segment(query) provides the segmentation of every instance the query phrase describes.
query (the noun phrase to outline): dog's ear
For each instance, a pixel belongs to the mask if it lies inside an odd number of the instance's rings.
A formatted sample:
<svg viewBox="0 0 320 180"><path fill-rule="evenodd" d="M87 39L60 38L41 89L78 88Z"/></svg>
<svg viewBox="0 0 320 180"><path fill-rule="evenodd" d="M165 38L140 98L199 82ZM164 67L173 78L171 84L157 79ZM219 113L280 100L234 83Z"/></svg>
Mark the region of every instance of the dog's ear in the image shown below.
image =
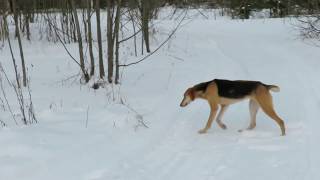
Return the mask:
<svg viewBox="0 0 320 180"><path fill-rule="evenodd" d="M195 99L195 92L194 88L190 88L189 91L189 95L192 101Z"/></svg>

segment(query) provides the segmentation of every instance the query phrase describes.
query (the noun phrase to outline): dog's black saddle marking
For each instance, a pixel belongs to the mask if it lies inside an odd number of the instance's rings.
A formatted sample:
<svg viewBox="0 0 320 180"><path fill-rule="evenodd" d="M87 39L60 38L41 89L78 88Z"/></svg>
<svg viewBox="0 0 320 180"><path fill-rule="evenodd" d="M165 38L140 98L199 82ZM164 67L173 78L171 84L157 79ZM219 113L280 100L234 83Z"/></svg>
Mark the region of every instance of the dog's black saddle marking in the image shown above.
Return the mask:
<svg viewBox="0 0 320 180"><path fill-rule="evenodd" d="M198 84L194 86L195 91L200 91L205 92L209 84L213 82L216 83L218 90L218 95L222 97L236 99L244 98L244 97L249 95L256 89L258 85L264 85L264 84L258 81L245 81L239 80L233 81L221 79L214 79L214 80Z"/></svg>
<svg viewBox="0 0 320 180"><path fill-rule="evenodd" d="M219 97L220 96L228 98L236 98L234 99L242 98L246 96L251 94L257 87L258 85L262 84L261 82L257 81L239 81L241 80L233 81L228 80L214 79L216 80L212 80L217 84L218 90Z"/></svg>

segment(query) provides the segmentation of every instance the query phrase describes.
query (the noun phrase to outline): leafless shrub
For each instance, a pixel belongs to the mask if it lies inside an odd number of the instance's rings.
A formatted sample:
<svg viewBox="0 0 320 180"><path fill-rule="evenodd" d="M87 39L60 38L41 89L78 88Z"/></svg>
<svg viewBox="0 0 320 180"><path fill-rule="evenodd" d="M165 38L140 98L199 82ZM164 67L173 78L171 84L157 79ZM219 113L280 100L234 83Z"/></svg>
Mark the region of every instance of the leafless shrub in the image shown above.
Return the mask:
<svg viewBox="0 0 320 180"><path fill-rule="evenodd" d="M298 25L298 29L299 27L301 37L305 39L315 39L320 40L320 16L318 15L314 15L316 16L312 16L301 18L299 20L300 24Z"/></svg>
<svg viewBox="0 0 320 180"><path fill-rule="evenodd" d="M20 88L10 80L2 65L0 63L0 85L3 97L4 97L6 101L6 105L9 110L12 117L16 124L18 125L18 123L16 119L16 117L21 117L21 122L25 125L36 123L37 123L37 119L36 118L32 99L30 86L28 85L26 90L20 87ZM7 98L6 91L5 91L3 79L5 79L7 83L7 85L13 89L15 94L20 112L18 116L14 114L14 113L8 99Z"/></svg>
<svg viewBox="0 0 320 180"><path fill-rule="evenodd" d="M22 63L23 75L23 84L26 88L26 89L21 86L20 83L20 77L18 73L18 69L15 57L12 48L10 39L8 36L7 41L9 46L13 64L15 74L15 83L10 80L2 65L0 63L0 83L2 94L6 102L7 107L9 110L12 117L16 124L18 124L16 118L15 119L16 115L13 112L5 91L3 78L7 82L6 86L7 85L14 90L15 95L17 99L18 105L20 112L19 117L20 115L22 123L26 125L29 124L36 123L37 121L34 111L34 108L32 100L31 93L30 85L27 81L25 68L24 63ZM4 19L4 23L7 28L8 26L6 20L7 19ZM22 50L21 44L20 45L20 54ZM26 98L25 99L26 93L28 98ZM21 53L21 58L23 58L23 56Z"/></svg>
<svg viewBox="0 0 320 180"><path fill-rule="evenodd" d="M16 120L15 116L12 110L11 106L7 97L7 95L4 87L3 78L2 74L0 74L0 80L1 94L3 97L5 101L5 105L9 111L13 120L14 120L15 124L19 125L18 124ZM2 65L0 63L0 70L1 70L0 72L4 72Z"/></svg>

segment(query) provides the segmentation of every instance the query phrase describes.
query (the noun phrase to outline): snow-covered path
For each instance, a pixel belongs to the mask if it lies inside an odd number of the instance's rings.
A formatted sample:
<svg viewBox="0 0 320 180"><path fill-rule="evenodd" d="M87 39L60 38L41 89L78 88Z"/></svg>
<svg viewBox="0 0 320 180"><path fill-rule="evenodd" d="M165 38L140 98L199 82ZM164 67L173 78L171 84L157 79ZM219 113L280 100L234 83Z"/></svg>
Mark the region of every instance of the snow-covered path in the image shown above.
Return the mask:
<svg viewBox="0 0 320 180"><path fill-rule="evenodd" d="M314 148L309 145L311 135L305 113L314 113L312 117L316 116L317 111L310 112L310 108L317 99L311 96L302 100L304 94L315 94L312 86L319 86L315 73L311 68L316 59L303 60L310 57L310 53L315 53L316 49L300 42L294 38L289 25L279 21L273 23L262 21L236 22L227 22L223 21L210 24L202 21L194 23L191 27L184 31L186 42L176 45L183 48L183 44L188 44L189 48L184 51L189 53L197 62L191 62L193 67L180 67L188 71L182 76L189 76L188 81L203 79L209 80L211 76L235 79L256 79L280 85L282 90L280 94L275 94L275 103L279 113L283 116L286 121L289 135L285 138L279 137L279 129L272 121L261 112L259 116L258 127L255 131L240 134L235 131L247 125L248 113L247 104L236 105L230 109L225 118L229 127L227 132L214 127L209 134L202 136L195 133L205 122L208 114L208 106L204 103L194 103L183 112L179 111L170 114L178 113L182 118L169 118L170 130L166 129L166 135L151 153L147 152L128 169L124 169L125 175L119 177L126 179L133 177L145 179L155 178L162 179L233 179L237 177L244 179L302 179L310 175L310 167L316 167L316 164L312 165ZM311 87L308 85L310 81L314 81ZM165 109L161 114L167 113ZM302 52L307 47L307 52ZM309 48L314 50L309 53ZM304 79L308 77L308 82ZM314 76L314 80L309 79ZM315 176L311 175L308 179Z"/></svg>
<svg viewBox="0 0 320 180"><path fill-rule="evenodd" d="M232 20L196 20L189 23L180 30L164 49L136 67L126 68L121 93L127 103L143 116L149 128L135 128L137 116L132 115L126 107L104 101L105 91L101 90L95 93L88 89L80 89L75 85L70 87L44 84L44 78L36 75L42 72L35 67L33 71L35 103L42 104L38 106L40 124L29 127L17 128L13 127L0 130L0 143L4 146L0 150L0 179L14 180L19 179L40 180L44 179L89 180L148 180L152 179L163 180L174 180L178 179L191 180L231 180L235 179L260 180L269 179L292 180L319 180L320 146L318 142L320 135L318 118L320 113L320 82L318 78L320 74L320 52L318 48L309 45L298 39L289 20L275 19L263 20L233 21ZM228 130L222 130L214 123L212 128L207 134L199 135L196 131L203 127L209 114L209 108L205 101L196 101L187 107L182 109L179 104L185 89L199 82L210 80L215 78L260 80L268 84L275 84L281 86L281 92L273 93L275 107L280 116L286 121L287 136L281 138L278 126L262 112L258 114L256 130L238 134L237 130L247 126L249 122L248 102L244 102L231 106L224 117ZM90 119L88 128L84 127L85 117L88 105L90 106ZM58 62L64 62L63 57L59 57L56 64L56 69L71 68L59 66ZM50 97L42 91L55 93ZM57 51L47 49L43 54ZM50 68L50 59L44 62ZM158 26L165 28L167 21ZM4 52L0 52L1 56L8 57ZM48 108L51 104L56 104L54 108Z"/></svg>

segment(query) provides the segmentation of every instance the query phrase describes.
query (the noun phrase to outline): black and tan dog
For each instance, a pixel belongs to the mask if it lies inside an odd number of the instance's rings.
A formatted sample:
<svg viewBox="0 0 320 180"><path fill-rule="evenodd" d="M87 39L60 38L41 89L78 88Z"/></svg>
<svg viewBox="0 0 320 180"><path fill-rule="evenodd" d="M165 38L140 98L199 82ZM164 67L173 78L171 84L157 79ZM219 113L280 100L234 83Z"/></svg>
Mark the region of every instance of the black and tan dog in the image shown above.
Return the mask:
<svg viewBox="0 0 320 180"><path fill-rule="evenodd" d="M211 81L198 84L190 88L188 88L184 94L184 98L179 106L184 107L197 98L199 98L207 100L210 106L211 110L209 118L205 127L198 132L201 133L206 133L210 127L216 115L219 105L222 107L217 117L217 123L222 129L226 129L226 125L222 123L222 117L226 110L229 105L246 99L250 99L249 106L251 119L250 124L247 130L250 130L256 127L256 115L259 109L259 107L271 118L280 126L282 135L285 135L285 127L284 122L276 113L273 107L272 97L269 90L276 92L280 91L279 87L274 85L267 85L262 83L258 81L245 81L241 80L233 81L227 80L215 79Z"/></svg>

